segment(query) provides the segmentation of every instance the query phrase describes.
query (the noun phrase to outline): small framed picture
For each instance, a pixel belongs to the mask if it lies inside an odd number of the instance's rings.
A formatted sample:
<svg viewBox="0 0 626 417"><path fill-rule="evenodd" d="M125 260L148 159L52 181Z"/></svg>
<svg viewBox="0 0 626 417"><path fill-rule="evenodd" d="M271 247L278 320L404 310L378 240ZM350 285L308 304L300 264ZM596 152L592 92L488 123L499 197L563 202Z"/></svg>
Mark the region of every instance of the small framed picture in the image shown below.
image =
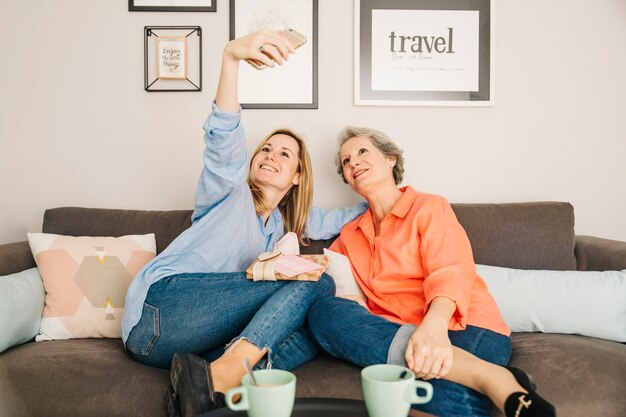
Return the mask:
<svg viewBox="0 0 626 417"><path fill-rule="evenodd" d="M129 0L129 11L139 11L176 12L216 12L216 0Z"/></svg>
<svg viewBox="0 0 626 417"><path fill-rule="evenodd" d="M162 79L187 79L187 37L158 37L157 69L158 68L157 78Z"/></svg>
<svg viewBox="0 0 626 417"><path fill-rule="evenodd" d="M202 31L200 26L145 26L144 31L144 89L148 92L171 92L202 91Z"/></svg>

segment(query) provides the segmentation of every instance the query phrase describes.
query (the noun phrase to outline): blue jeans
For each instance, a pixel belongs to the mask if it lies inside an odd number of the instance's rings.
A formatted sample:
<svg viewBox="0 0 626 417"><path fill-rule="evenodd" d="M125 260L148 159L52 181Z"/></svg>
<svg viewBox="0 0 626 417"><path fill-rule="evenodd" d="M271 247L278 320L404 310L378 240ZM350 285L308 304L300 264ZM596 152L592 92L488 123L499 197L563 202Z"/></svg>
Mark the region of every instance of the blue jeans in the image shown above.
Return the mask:
<svg viewBox="0 0 626 417"><path fill-rule="evenodd" d="M246 278L245 273L185 273L164 278L151 286L144 304L141 319L130 333L126 346L136 361L168 370L175 352L195 353L210 361L215 360L224 353L226 344L243 338L260 348L268 348L267 358L260 361L257 367L273 367L287 370L292 369L314 358L320 350L313 341L306 326L307 313L311 305L322 298L334 294L334 281L325 273L318 282L304 282L298 281L254 282Z"/></svg>
<svg viewBox="0 0 626 417"><path fill-rule="evenodd" d="M308 323L313 337L325 351L334 356L362 367L384 363L393 363L405 366L404 354L409 337L416 328L412 325L400 325L373 314L356 302L340 298L326 297L313 306L309 313ZM413 408L438 416L453 417L460 416L491 417L491 403L487 397L462 385L440 379L429 380L433 387L433 399L427 404L413 406ZM449 331L449 337L452 344L486 361L500 365L506 365L511 356L511 342L509 337L481 328L468 325L464 331Z"/></svg>

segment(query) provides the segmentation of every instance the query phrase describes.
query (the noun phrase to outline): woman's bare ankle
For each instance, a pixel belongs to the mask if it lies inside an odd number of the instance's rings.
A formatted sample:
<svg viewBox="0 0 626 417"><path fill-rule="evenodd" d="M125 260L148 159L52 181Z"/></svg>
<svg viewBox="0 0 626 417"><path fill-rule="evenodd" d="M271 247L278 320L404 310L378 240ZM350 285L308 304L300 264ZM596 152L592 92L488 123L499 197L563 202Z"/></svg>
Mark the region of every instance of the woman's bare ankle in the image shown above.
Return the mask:
<svg viewBox="0 0 626 417"><path fill-rule="evenodd" d="M210 369L214 387L216 391L225 393L229 389L240 385L241 379L245 373L244 359L248 359L252 368L267 352L267 348L260 349L245 339L240 339L232 344L221 357L211 363Z"/></svg>
<svg viewBox="0 0 626 417"><path fill-rule="evenodd" d="M225 393L230 389L240 385L241 377L245 374L235 367L229 364L223 363L222 364L219 359L211 364L210 369L213 385L215 391Z"/></svg>

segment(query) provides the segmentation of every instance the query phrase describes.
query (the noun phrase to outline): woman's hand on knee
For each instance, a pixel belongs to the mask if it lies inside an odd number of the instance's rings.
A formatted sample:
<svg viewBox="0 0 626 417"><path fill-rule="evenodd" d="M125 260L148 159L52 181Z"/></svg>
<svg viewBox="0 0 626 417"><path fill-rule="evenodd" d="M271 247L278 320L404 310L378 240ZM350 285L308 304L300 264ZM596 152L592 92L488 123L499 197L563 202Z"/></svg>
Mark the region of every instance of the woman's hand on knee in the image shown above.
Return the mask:
<svg viewBox="0 0 626 417"><path fill-rule="evenodd" d="M294 53L295 49L288 41L276 32L265 30L261 30L245 36L231 40L227 44L224 50L224 58L233 60L254 59L260 61L269 66L274 66L276 62L281 66L288 58L290 53Z"/></svg>
<svg viewBox="0 0 626 417"><path fill-rule="evenodd" d="M429 325L424 322L415 331L410 337L405 354L405 359L409 368L414 372L417 377L426 380L444 378L449 372L453 363L453 354L452 345L449 339L447 327Z"/></svg>

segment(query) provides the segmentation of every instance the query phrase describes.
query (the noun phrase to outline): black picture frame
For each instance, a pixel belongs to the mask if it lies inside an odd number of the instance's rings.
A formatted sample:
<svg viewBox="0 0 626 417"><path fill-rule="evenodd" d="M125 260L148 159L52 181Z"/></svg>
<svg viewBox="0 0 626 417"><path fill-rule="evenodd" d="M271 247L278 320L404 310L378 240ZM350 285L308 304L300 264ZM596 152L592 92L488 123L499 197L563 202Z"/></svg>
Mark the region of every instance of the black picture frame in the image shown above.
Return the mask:
<svg viewBox="0 0 626 417"><path fill-rule="evenodd" d="M202 91L202 28L199 26L144 26L144 89L148 92L193 92ZM185 78L179 79L173 79L159 78L157 69L158 63L158 53L157 48L159 36L166 37L177 36L187 38L187 45L186 54L188 58L186 65L186 71Z"/></svg>
<svg viewBox="0 0 626 417"><path fill-rule="evenodd" d="M128 11L147 12L216 12L216 8L217 0L206 0L207 6L173 6L151 5L137 5L134 3L141 3L137 0L128 0ZM147 3L144 1L140 2L143 3ZM181 3L185 3L183 0ZM156 4L159 2L153 2Z"/></svg>
<svg viewBox="0 0 626 417"><path fill-rule="evenodd" d="M355 105L398 106L491 106L495 105L494 48L494 14L495 0L355 0L355 43L354 48L355 94L354 101ZM479 12L472 34L478 34L478 42L477 52L470 54L471 58L477 65L477 76L472 79L478 89L467 91L450 88L439 88L435 86L431 89L408 88L404 90L397 85L393 88L374 87L375 69L379 62L384 62L385 70L378 73L378 80L401 79L393 76L390 63L389 50L380 48L380 38L376 38L376 45L379 49L373 50L373 38L375 31L373 27L374 11L380 16L381 11L390 12L400 16L409 12L436 12L442 14L442 22L446 20L446 13L451 16L456 12ZM404 71L413 71L410 77L419 77L419 70L426 69L407 60ZM375 61L374 52L382 56L381 50L388 54L384 61ZM435 65L430 69L454 71L452 67L447 68L443 65ZM391 22L395 25L399 19L386 18L385 22Z"/></svg>
<svg viewBox="0 0 626 417"><path fill-rule="evenodd" d="M243 11L248 15L255 14L255 9L263 11L271 10L278 13L285 13L282 19L267 19L275 22L280 21L284 26L266 27L271 30L280 30L288 28L287 23L307 21L306 25L301 24L294 29L304 34L308 40L306 44L297 50L296 56L284 66L285 75L278 79L272 79L269 75L275 68L261 70L267 73L260 74L245 62L241 64L239 76L240 87L239 91L241 107L247 109L318 109L318 0L292 0L288 3L289 11L281 10L279 6L287 4L276 0L230 0L230 40L248 34L247 30L240 30L237 26ZM289 90L289 95L296 91L307 98L292 100L281 100L280 93ZM293 62L299 59L307 62L305 71L299 71ZM251 92L258 85L259 93ZM242 25L248 28L253 25ZM246 88L246 81L250 87Z"/></svg>

